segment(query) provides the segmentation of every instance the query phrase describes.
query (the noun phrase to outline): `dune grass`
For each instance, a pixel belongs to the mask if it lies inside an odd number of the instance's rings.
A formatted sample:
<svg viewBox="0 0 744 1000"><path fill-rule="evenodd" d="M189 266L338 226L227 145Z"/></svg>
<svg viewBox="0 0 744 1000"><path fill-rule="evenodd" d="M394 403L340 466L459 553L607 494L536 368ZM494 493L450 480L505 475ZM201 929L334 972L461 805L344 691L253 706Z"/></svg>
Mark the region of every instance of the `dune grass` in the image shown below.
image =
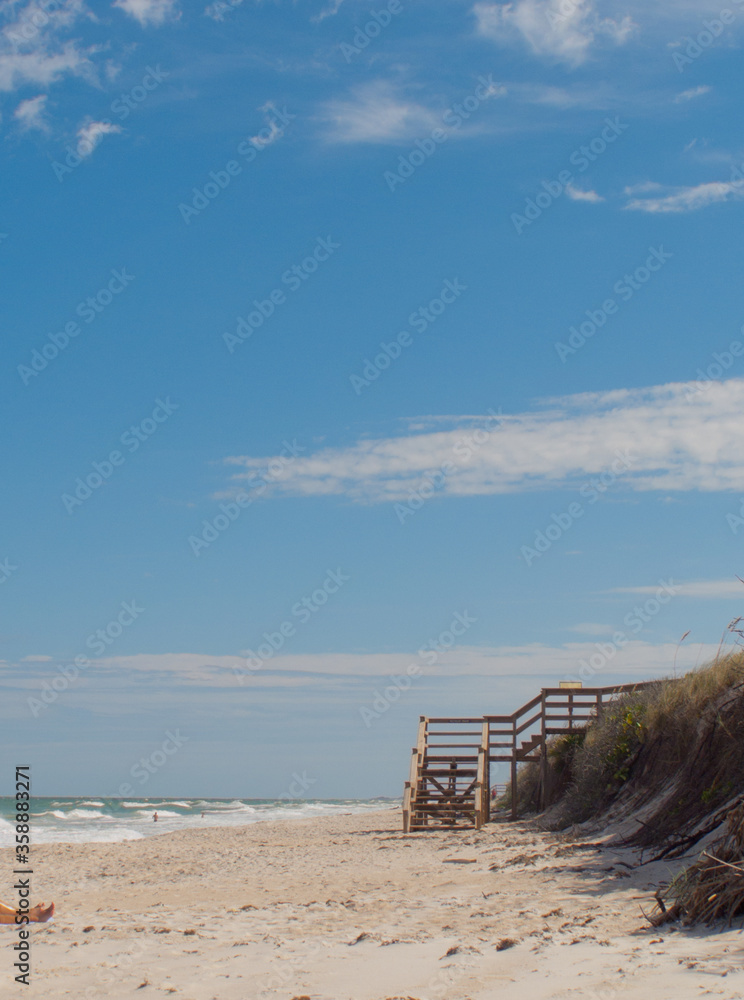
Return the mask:
<svg viewBox="0 0 744 1000"><path fill-rule="evenodd" d="M580 734L553 737L548 743L549 773L547 800L550 826L560 828L598 816L621 797L632 797L635 807L658 796L659 807L635 838L644 845L657 844L691 826L735 794L744 792L744 651L738 650L718 656L716 660L677 679L672 678L626 693L612 701L599 718L590 722ZM521 812L536 811L540 792L539 766L536 762L519 769L518 800Z"/></svg>

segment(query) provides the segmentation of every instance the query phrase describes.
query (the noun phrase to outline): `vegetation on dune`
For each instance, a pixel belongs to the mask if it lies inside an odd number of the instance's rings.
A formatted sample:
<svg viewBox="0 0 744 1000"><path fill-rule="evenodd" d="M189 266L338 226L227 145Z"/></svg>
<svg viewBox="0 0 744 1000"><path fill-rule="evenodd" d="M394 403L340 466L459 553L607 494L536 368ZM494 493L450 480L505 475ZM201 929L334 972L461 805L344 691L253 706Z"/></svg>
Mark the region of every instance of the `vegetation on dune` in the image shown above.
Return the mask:
<svg viewBox="0 0 744 1000"><path fill-rule="evenodd" d="M549 776L546 798L551 826L559 828L597 817L620 799L633 799L634 809L661 795L659 815L652 814L635 840L642 845L656 844L696 823L744 788L744 652L736 651L678 679L665 680L624 694L610 703L599 718L591 721L582 732L552 737L548 744ZM519 770L518 800L523 811L536 811L540 792L540 764L532 763ZM661 794L667 786L672 799ZM509 800L509 788L503 800Z"/></svg>
<svg viewBox="0 0 744 1000"><path fill-rule="evenodd" d="M726 834L657 897L660 911L653 922L676 918L711 921L744 914L744 651L726 654L678 679L668 679L627 693L614 700L579 733L552 737L548 744L548 781L545 791L546 807L539 820L547 828L562 829L591 819L637 820L625 843L655 850L657 857L676 857L727 822ZM541 794L540 765L536 761L520 768L517 791L520 812L537 811ZM511 800L508 788L503 803Z"/></svg>

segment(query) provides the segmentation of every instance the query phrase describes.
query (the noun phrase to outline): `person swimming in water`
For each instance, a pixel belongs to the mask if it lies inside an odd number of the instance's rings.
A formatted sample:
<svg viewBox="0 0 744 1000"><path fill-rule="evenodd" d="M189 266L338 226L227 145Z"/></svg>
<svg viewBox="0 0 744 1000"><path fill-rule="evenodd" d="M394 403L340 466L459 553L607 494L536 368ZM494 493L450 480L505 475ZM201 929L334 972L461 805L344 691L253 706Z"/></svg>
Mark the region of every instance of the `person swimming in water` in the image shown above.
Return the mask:
<svg viewBox="0 0 744 1000"><path fill-rule="evenodd" d="M55 909L54 902L47 906L42 902L28 910L27 914L29 922L46 922L53 917ZM0 901L0 924L15 924L18 911L15 909Z"/></svg>

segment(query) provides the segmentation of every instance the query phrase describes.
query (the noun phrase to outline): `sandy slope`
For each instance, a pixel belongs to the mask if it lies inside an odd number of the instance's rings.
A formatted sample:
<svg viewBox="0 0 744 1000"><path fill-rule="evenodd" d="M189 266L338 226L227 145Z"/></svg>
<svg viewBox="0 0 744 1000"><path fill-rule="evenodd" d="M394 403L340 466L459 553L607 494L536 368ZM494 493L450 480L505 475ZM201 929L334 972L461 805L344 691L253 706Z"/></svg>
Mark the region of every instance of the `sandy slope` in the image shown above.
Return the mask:
<svg viewBox="0 0 744 1000"><path fill-rule="evenodd" d="M638 905L671 869L658 863L631 870L635 855L531 830L524 824L492 824L480 832L401 834L398 809L378 813L190 831L121 844L35 847L34 862L36 895L56 899L59 913L54 925L35 929L32 989L14 985L7 995L65 997L119 997L245 1000L255 997L343 1000L486 998L667 1000L701 996L744 997L744 933L646 929ZM16 935L4 928L4 989L12 981L10 949ZM0 852L2 884L10 885L10 852ZM499 943L508 938L517 943L499 950Z"/></svg>

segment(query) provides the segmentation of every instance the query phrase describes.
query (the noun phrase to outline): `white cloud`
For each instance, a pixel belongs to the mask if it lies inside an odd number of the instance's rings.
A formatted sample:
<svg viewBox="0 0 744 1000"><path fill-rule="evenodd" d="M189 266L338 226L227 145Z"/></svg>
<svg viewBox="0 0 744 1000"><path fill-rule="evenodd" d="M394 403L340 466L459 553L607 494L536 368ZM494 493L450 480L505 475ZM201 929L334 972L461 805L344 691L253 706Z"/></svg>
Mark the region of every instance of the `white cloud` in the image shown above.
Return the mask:
<svg viewBox="0 0 744 1000"><path fill-rule="evenodd" d="M81 51L75 43L70 42L55 51L43 47L31 52L0 52L0 91L10 92L25 84L41 85L47 87L56 82L65 75L92 76L93 68L88 57L94 50Z"/></svg>
<svg viewBox="0 0 744 1000"><path fill-rule="evenodd" d="M571 200L592 203L599 203L605 201L604 197L600 196L596 191L577 188L571 183L568 183L565 188L565 192Z"/></svg>
<svg viewBox="0 0 744 1000"><path fill-rule="evenodd" d="M204 10L204 14L214 20L220 22L225 20L225 13L240 6L243 2L243 0L216 0L217 1L209 5Z"/></svg>
<svg viewBox="0 0 744 1000"><path fill-rule="evenodd" d="M624 207L628 210L641 211L654 214L661 213L678 213L695 211L713 204L726 201L733 195L741 197L744 193L741 183L737 181L728 182L710 182L688 187L678 187L659 197L633 198ZM626 189L626 194L631 194L639 189Z"/></svg>
<svg viewBox="0 0 744 1000"><path fill-rule="evenodd" d="M44 7L34 1L20 8L7 3L0 6L0 16L4 15L6 22L0 31L0 91L10 91L27 84L48 87L66 75L76 75L95 79L95 70L88 56L97 51L96 47L80 49L76 40L61 41L60 35L76 26L77 21L89 15L82 0L67 0L56 7L50 4Z"/></svg>
<svg viewBox="0 0 744 1000"><path fill-rule="evenodd" d="M568 87L551 85L540 83L517 83L509 82L509 92L526 103L546 106L566 110L577 108L606 109L617 105L617 95L614 86L606 82L595 81L592 85L574 83Z"/></svg>
<svg viewBox="0 0 744 1000"><path fill-rule="evenodd" d="M501 44L509 44L515 40L525 42L536 55L549 57L575 66L585 61L593 45L599 40L604 38L621 45L629 38L635 26L630 17L625 16L619 21L600 17L595 8L594 0L513 0L515 2L503 4L480 2L473 7L478 33Z"/></svg>
<svg viewBox="0 0 744 1000"><path fill-rule="evenodd" d="M331 684L355 684L366 679L404 675L409 665L418 664L423 678L500 677L543 677L550 682L576 674L581 660L597 652L594 642L580 641L553 646L537 643L515 646L463 646L441 653L434 665L416 652L303 654L277 655L255 671L248 670L244 658L237 656L211 656L203 654L142 654L94 661L75 683L74 690L81 690L98 677L107 687L146 686L148 691L163 691L167 686L240 689L316 687ZM714 656L718 648L716 644L677 647L675 643L654 644L640 640L631 640L608 661L607 670L627 674L632 679L651 678L671 674L676 654L678 671L688 669ZM5 663L0 673L6 682L38 689L44 681L59 674L53 664L18 667Z"/></svg>
<svg viewBox="0 0 744 1000"><path fill-rule="evenodd" d="M276 120L272 118L266 128L262 129L257 135L250 137L250 142L259 147L265 147L271 145L276 141L284 134L284 130L279 127ZM270 101L258 109L264 113L277 112L274 106Z"/></svg>
<svg viewBox="0 0 744 1000"><path fill-rule="evenodd" d="M77 133L77 154L82 157L90 156L100 143L103 137L108 134L122 133L121 127L108 122L99 122L88 119L79 126Z"/></svg>
<svg viewBox="0 0 744 1000"><path fill-rule="evenodd" d="M710 92L712 88L706 84L688 89L677 94L675 98L675 102L678 103L684 102L704 95Z"/></svg>
<svg viewBox="0 0 744 1000"><path fill-rule="evenodd" d="M698 599L725 599L730 598L744 600L744 585L737 579L731 579L695 581L684 583L672 581L671 587L676 590L676 596L680 596ZM658 590L658 585L621 588L615 588L607 593L640 594L655 594Z"/></svg>
<svg viewBox="0 0 744 1000"><path fill-rule="evenodd" d="M178 0L115 0L113 6L119 8L135 19L144 27L150 25L159 26L168 21L177 19L181 16L178 7Z"/></svg>
<svg viewBox="0 0 744 1000"><path fill-rule="evenodd" d="M744 378L707 383L705 391L692 393L686 384L674 383L640 389L622 389L549 400L548 407L496 418L478 417L440 418L436 430L389 438L361 440L347 447L327 447L285 464L283 477L270 487L274 492L300 496L343 495L361 503L403 500L439 469L434 495L464 496L578 487L609 468L619 451L629 453L630 469L621 473L617 489L674 491L723 491L744 489ZM274 457L230 456L225 462L242 468L233 478L236 489L267 465Z"/></svg>
<svg viewBox="0 0 744 1000"><path fill-rule="evenodd" d="M329 126L326 135L329 140L341 143L375 143L408 139L441 125L441 120L432 111L417 103L401 98L388 81L376 81L355 87L352 99L331 101L324 106L323 115Z"/></svg>
<svg viewBox="0 0 744 1000"><path fill-rule="evenodd" d="M21 128L25 131L36 129L43 131L48 131L49 127L44 117L44 113L47 100L47 96L43 94L35 97L24 100L19 104L14 113L14 118L19 121Z"/></svg>
<svg viewBox="0 0 744 1000"><path fill-rule="evenodd" d="M331 0L327 5L323 7L319 13L311 19L314 23L320 23L328 17L335 16L343 3L344 3L344 0Z"/></svg>

